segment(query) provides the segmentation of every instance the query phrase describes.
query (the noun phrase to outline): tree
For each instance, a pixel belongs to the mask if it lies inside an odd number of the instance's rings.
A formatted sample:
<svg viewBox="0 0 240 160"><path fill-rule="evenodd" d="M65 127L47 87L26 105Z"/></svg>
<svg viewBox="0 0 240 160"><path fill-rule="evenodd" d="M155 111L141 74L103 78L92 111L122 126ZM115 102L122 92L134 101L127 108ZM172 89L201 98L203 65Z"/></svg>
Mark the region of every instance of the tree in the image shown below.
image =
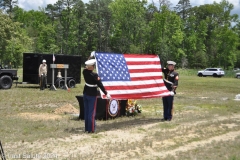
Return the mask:
<svg viewBox="0 0 240 160"><path fill-rule="evenodd" d="M112 34L112 50L116 51L117 52L131 52L130 47L132 45L137 46L141 46L143 34L146 26L146 22L145 18L146 12L144 5L146 5L147 1L143 0L144 1L136 0L117 0L112 3L109 6L112 12L113 23Z"/></svg>
<svg viewBox="0 0 240 160"><path fill-rule="evenodd" d="M45 12L51 21L51 24L54 25L55 20L58 16L56 12L56 10L57 10L55 5L50 4L49 3L45 9Z"/></svg>
<svg viewBox="0 0 240 160"><path fill-rule="evenodd" d="M14 24L11 20L7 15L2 13L0 9L0 56L1 64L4 59L4 57L6 53L6 47L8 43L8 40L12 39L11 38L12 33L14 30Z"/></svg>
<svg viewBox="0 0 240 160"><path fill-rule="evenodd" d="M158 12L158 10L157 6L153 5L155 4L153 3L149 5L148 5L146 9L146 22L147 24L152 20L153 16L154 13L157 12Z"/></svg>
<svg viewBox="0 0 240 160"><path fill-rule="evenodd" d="M151 4L149 6L151 9L153 5L157 10L159 12L161 12L162 7L165 6L168 8L171 8L169 7L173 4L168 0L157 0L159 1L155 3L155 2L156 1L152 0ZM156 4L159 3L159 5Z"/></svg>
<svg viewBox="0 0 240 160"><path fill-rule="evenodd" d="M203 20L199 22L197 21L196 16L192 15L190 15L186 20L184 32L185 32L184 44L186 56L188 63L189 61L188 66L192 68L203 68L207 66L207 62L206 47L205 42L207 34L207 21Z"/></svg>
<svg viewBox="0 0 240 160"><path fill-rule="evenodd" d="M86 11L84 3L82 1L78 1L73 8L74 21L73 24L72 28L74 31L74 37L73 41L75 41L75 43L74 47L71 47L73 51L71 52L75 54L86 53L86 43L87 39L86 30L88 22L86 16Z"/></svg>
<svg viewBox="0 0 240 160"><path fill-rule="evenodd" d="M233 5L224 0L219 3L214 2L213 4L207 4L191 8L191 15L186 19L185 32L186 37L185 40L185 49L188 54L188 59L191 63L192 67L203 67L210 66L215 67L217 66L226 68L231 66L235 63L236 59L236 43L237 39L235 34L231 26L232 23L236 22L237 16L235 15L230 15L231 10L233 9ZM200 58L201 56L200 61L196 61L197 54Z"/></svg>
<svg viewBox="0 0 240 160"><path fill-rule="evenodd" d="M235 68L240 68L240 21L237 21L236 25L233 27L234 32L236 33L238 37L236 53L236 63L234 65Z"/></svg>
<svg viewBox="0 0 240 160"><path fill-rule="evenodd" d="M62 49L64 54L70 54L71 49L69 47L72 43L72 41L71 41L73 34L72 36L71 27L74 20L74 17L72 13L72 9L76 3L77 0L61 0L62 4L63 10L61 13L60 20L61 25L63 28L63 38Z"/></svg>
<svg viewBox="0 0 240 160"><path fill-rule="evenodd" d="M20 28L20 24L17 28L15 26L15 33L13 33L12 37L8 42L8 44L6 48L6 52L4 58L5 63L10 63L16 67L22 65L23 58L22 57L24 52L31 52L31 46L32 42L30 38L27 36L25 31L23 30L25 29Z"/></svg>
<svg viewBox="0 0 240 160"><path fill-rule="evenodd" d="M175 11L179 14L177 15L181 15L179 16L184 20L189 16L189 12L191 8L190 1L188 0L180 0L176 6L175 8L174 6Z"/></svg>
<svg viewBox="0 0 240 160"><path fill-rule="evenodd" d="M86 41L88 51L96 50L99 51L111 51L110 44L111 31L112 23L111 18L112 14L110 9L109 8L109 4L113 1L111 0L94 0L87 4L85 5L87 6L86 11L87 12L86 16L88 20L88 28L87 26L86 31L87 43Z"/></svg>
<svg viewBox="0 0 240 160"><path fill-rule="evenodd" d="M11 18L12 17L13 9L16 5L17 7L18 1L19 0L0 0L0 8L2 8L5 12L6 10L6 14L7 12Z"/></svg>
<svg viewBox="0 0 240 160"><path fill-rule="evenodd" d="M222 66L225 68L233 68L236 61L236 57L238 38L237 34L235 33L226 26L224 26L220 28L215 30L214 35L215 37L216 35L217 45L217 53L215 59L216 57L215 65Z"/></svg>
<svg viewBox="0 0 240 160"><path fill-rule="evenodd" d="M181 58L185 56L185 54L181 48L180 46L182 42L183 39L182 22L180 18L175 12L171 11L166 7L168 6L163 6L161 10L163 11L160 13L155 13L153 19L150 23L151 30L148 38L150 43L146 44L151 48L151 53L154 53L160 55L161 59L164 61L171 59L175 59L178 62L180 62Z"/></svg>
<svg viewBox="0 0 240 160"><path fill-rule="evenodd" d="M47 24L47 25L42 24L41 29L39 32L38 40L37 45L39 47L37 47L41 52L48 53L59 53L60 50L61 49L53 45L57 43L55 42L56 38L56 33L53 26L51 24Z"/></svg>
<svg viewBox="0 0 240 160"><path fill-rule="evenodd" d="M10 62L16 66L20 65L22 62L22 55L23 51L27 51L30 47L31 41L26 34L24 30L20 27L20 23L16 22L14 22L6 15L1 12L0 13L0 57L1 63L9 64Z"/></svg>

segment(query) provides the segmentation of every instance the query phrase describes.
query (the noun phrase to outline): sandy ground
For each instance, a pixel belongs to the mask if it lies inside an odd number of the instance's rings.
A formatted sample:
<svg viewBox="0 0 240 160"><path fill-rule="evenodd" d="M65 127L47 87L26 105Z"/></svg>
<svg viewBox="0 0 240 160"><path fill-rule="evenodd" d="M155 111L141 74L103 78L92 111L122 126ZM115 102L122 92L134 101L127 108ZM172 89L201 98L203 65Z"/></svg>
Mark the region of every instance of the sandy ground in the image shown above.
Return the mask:
<svg viewBox="0 0 240 160"><path fill-rule="evenodd" d="M240 136L240 130L236 129L231 131L231 129L240 126L240 115L235 113L231 118L236 120L236 123L220 123L230 118L227 116L216 116L209 120L213 123L218 123L230 129L227 133L223 133L196 141L189 141L194 137L198 137L197 133L193 132L186 135L176 136L173 139L180 139L187 142L180 146L175 146L176 142L171 138L164 140L159 140L153 139L151 142L151 137L156 134L165 132L159 127L159 123L174 124L179 125L173 129L170 128L171 132L177 132L183 128L194 128L197 126L206 124L210 121L202 120L198 120L194 122L187 122L179 124L173 120L172 122L156 122L149 124L140 124L136 127L111 130L92 134L83 133L83 128L79 128L78 133L80 134L70 134L69 137L61 138L50 138L43 141L37 141L33 143L26 142L22 143L22 142L9 143L5 145L5 152L11 154L6 154L7 159L81 159L140 159L152 159L152 157L157 157L160 159L165 159L168 155L175 156L180 152L188 154L187 152L194 149L203 147L212 143L213 142L233 141L236 137ZM58 108L52 113L43 114L25 113L18 114L23 118L38 120L49 120L61 118L61 114L68 113L78 113L78 111L70 104ZM171 150L166 149L172 147ZM128 147L128 145L134 147ZM15 152L11 151L15 150Z"/></svg>
<svg viewBox="0 0 240 160"><path fill-rule="evenodd" d="M52 114L50 113L32 113L26 112L18 114L18 116L22 117L23 118L35 121L42 120L53 120L60 119L63 117L60 115L65 114L79 114L79 110L78 110L70 104L65 104L67 105L64 105L55 109Z"/></svg>

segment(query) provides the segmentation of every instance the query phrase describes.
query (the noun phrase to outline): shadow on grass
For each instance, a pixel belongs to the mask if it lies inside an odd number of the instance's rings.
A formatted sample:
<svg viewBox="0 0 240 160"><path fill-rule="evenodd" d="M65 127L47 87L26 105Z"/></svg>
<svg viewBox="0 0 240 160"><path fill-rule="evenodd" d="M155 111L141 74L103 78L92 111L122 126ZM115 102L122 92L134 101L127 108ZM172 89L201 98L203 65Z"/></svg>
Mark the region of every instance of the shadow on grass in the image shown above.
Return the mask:
<svg viewBox="0 0 240 160"><path fill-rule="evenodd" d="M161 117L157 118L140 118L142 117L136 118L135 117L133 118L129 117L130 118L125 120L115 121L118 119L112 120L106 120L102 121L102 122L97 120L96 123L96 133L99 133L107 131L113 131L119 129L123 129L135 127L140 127L144 125L153 124L153 123L162 122L161 119L162 119ZM84 127L82 128L76 127L78 128L68 128L63 131L74 134L79 134L84 133ZM75 121L79 121L83 123L84 123L84 120L80 120L76 118L75 119L71 119ZM104 122L102 123L104 124L98 124L100 123ZM126 117L124 118L128 118L128 117ZM119 119L121 118L120 116ZM106 122L109 121L111 122Z"/></svg>
<svg viewBox="0 0 240 160"><path fill-rule="evenodd" d="M39 89L40 88L38 84L34 85L20 84L16 85L13 85L13 87L18 88L23 88L27 89L28 88ZM46 89L47 89L47 88L46 87Z"/></svg>
<svg viewBox="0 0 240 160"><path fill-rule="evenodd" d="M40 86L38 85L39 84L33 85L20 84L20 85L14 86L12 86L16 88L27 89L40 89ZM45 87L45 90L50 90L50 87L52 86L49 86Z"/></svg>

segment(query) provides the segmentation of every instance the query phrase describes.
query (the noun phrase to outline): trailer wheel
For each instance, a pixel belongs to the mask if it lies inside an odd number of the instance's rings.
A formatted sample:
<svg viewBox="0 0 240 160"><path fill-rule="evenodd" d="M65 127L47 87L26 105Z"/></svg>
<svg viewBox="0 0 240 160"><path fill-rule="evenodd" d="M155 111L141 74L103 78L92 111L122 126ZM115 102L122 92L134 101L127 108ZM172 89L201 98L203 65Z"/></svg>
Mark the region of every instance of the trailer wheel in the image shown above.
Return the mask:
<svg viewBox="0 0 240 160"><path fill-rule="evenodd" d="M5 75L1 77L0 80L0 88L3 89L10 89L12 85L12 80L10 76Z"/></svg>
<svg viewBox="0 0 240 160"><path fill-rule="evenodd" d="M63 88L65 84L65 81L61 79L62 80L59 80L58 84L58 88L64 89Z"/></svg>
<svg viewBox="0 0 240 160"><path fill-rule="evenodd" d="M55 87L58 88L59 88L59 81L62 79L58 78L57 78L55 82Z"/></svg>
<svg viewBox="0 0 240 160"><path fill-rule="evenodd" d="M74 79L70 79L68 82L68 87L70 88L74 88L76 84L76 83Z"/></svg>

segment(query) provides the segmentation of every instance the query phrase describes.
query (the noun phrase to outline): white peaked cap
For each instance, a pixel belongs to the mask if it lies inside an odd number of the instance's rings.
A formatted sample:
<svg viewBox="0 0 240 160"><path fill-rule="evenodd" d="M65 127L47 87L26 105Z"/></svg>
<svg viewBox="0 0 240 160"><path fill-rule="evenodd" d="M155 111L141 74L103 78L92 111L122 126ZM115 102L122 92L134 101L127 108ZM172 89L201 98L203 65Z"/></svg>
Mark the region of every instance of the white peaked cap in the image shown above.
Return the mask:
<svg viewBox="0 0 240 160"><path fill-rule="evenodd" d="M172 61L167 61L167 64L170 65L176 65L176 62Z"/></svg>
<svg viewBox="0 0 240 160"><path fill-rule="evenodd" d="M46 63L46 60L44 59L41 61Z"/></svg>
<svg viewBox="0 0 240 160"><path fill-rule="evenodd" d="M86 60L85 65L95 65L96 61L95 59L91 59L87 61Z"/></svg>
<svg viewBox="0 0 240 160"><path fill-rule="evenodd" d="M95 56L95 51L92 51L90 55L91 57Z"/></svg>

